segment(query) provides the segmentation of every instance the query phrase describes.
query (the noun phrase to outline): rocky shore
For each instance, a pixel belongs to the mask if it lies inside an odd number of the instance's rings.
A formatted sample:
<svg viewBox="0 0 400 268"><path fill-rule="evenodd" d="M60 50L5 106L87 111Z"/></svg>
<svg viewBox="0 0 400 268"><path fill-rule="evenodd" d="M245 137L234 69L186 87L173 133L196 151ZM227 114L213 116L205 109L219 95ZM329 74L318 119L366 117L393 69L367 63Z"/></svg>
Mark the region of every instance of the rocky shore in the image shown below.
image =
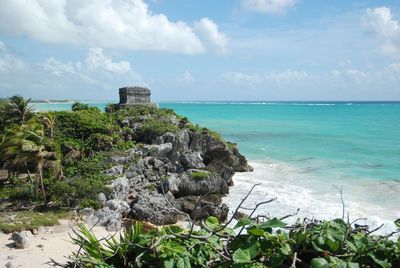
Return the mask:
<svg viewBox="0 0 400 268"><path fill-rule="evenodd" d="M110 186L111 190L110 194L101 193L98 198L102 208L96 211L90 208L82 210L81 214L88 218L91 223L106 226L108 230L117 230L121 228L124 218L150 222L157 225L173 224L190 216L193 220L198 220L213 216L222 221L226 220L229 209L220 199L229 192L229 186L233 184L232 178L235 172L243 172L252 171L245 158L238 150L235 144L226 142L206 129L193 129L191 124L175 115L171 114L162 118L166 124L174 126L179 130L175 132L167 132L160 135L140 136L141 128L147 121L152 120L151 115L144 115L137 118L127 117L120 120L121 127L124 131L119 135L126 135L130 133L132 139L144 141L144 143L122 154L113 156L108 159L113 166L104 172L115 179Z"/></svg>

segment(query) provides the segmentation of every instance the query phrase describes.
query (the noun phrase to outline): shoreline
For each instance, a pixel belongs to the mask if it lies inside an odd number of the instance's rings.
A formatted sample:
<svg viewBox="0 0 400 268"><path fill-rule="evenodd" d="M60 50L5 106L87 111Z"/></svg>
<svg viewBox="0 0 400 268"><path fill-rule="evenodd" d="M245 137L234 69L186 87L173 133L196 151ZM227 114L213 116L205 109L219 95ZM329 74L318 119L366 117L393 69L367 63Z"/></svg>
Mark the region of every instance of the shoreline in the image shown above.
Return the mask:
<svg viewBox="0 0 400 268"><path fill-rule="evenodd" d="M28 237L30 244L28 248L24 249L17 249L12 246L13 242L10 238L11 234L0 233L0 267L6 267L6 264L10 262L15 266L11 267L21 267L25 268L32 267L55 267L51 263L47 263L52 259L57 262L63 264L69 261L67 257L78 249L78 246L73 244L70 235L74 236L73 229L77 227L77 223L67 220L60 220L60 224L45 228L49 233L40 233L37 235L29 235ZM99 239L113 234L116 232L108 232L104 227L96 226L93 231Z"/></svg>
<svg viewBox="0 0 400 268"><path fill-rule="evenodd" d="M254 167L253 173L236 173L233 178L234 185L230 187L230 193L223 200L230 208L230 216L235 209L237 205L254 184L261 183L253 192L245 203L245 206L252 207L255 203L272 198L277 197L277 200L265 206L261 206L255 214L268 214L279 217L284 216L284 214L293 213L300 207L298 215L286 220L289 222L294 221L298 218L311 217L322 220L328 220L342 217L342 205L339 189L334 187L332 181L323 181L311 176L305 176L294 167L273 159L267 160L250 160L249 164ZM386 184L382 184L378 181L371 180L367 182L353 181L353 184L348 181L344 184L340 185L335 185L339 188L343 186L343 195L345 206L345 218L349 215L351 220L362 218L368 218L364 221L360 221L360 224L365 224L369 225L371 229L378 228L383 222L384 226L376 233L387 234L397 229L393 222L400 217L400 210L395 210L396 204L392 203L393 208L390 210L379 203L367 203L359 196L354 195L358 193L361 194L368 190L371 196L379 196L383 191L387 193ZM392 187L397 186L400 190L400 184L394 181ZM392 189L393 195L397 192Z"/></svg>

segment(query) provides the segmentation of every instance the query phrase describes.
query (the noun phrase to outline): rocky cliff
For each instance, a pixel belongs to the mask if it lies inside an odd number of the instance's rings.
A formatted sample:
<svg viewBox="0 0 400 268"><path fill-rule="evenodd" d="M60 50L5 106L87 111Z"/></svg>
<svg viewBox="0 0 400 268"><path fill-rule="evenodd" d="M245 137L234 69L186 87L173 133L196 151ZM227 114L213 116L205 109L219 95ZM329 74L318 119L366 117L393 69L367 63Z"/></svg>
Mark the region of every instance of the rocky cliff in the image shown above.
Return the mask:
<svg viewBox="0 0 400 268"><path fill-rule="evenodd" d="M152 112L122 111L117 112L122 131L118 135L123 135L129 139L142 142L120 156L113 156L108 160L114 165L104 172L116 178L111 185L112 193L108 196L101 194L99 198L103 208L97 211L91 216L92 222L98 222L110 229L116 229L120 228L122 217L128 217L139 220L146 221L159 225L173 224L189 215L192 219L198 220L210 216L214 216L223 221L227 218L229 208L221 202L221 198L228 193L235 172L241 172L252 171L245 158L238 150L235 144L223 141L220 137L210 130L191 125L186 118L181 117L170 111L162 112L150 109Z"/></svg>

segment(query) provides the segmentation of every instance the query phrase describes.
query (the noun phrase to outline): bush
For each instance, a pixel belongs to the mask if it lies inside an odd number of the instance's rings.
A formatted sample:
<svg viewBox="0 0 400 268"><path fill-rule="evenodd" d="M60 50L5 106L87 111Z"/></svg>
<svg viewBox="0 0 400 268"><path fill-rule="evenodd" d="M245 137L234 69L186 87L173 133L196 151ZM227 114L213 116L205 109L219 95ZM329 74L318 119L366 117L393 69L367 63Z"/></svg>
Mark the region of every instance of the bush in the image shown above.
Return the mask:
<svg viewBox="0 0 400 268"><path fill-rule="evenodd" d="M84 104L77 102L75 102L72 106L71 108L73 112L85 110L89 111L100 112L100 110L96 107L89 106L88 104Z"/></svg>
<svg viewBox="0 0 400 268"><path fill-rule="evenodd" d="M45 181L48 192L52 200L59 205L71 207L85 207L90 206L95 208L99 208L98 195L100 192L107 193L109 191L106 185L112 178L104 174L104 170L108 169L110 165L107 160L109 156L105 153L97 153L91 157L84 158L65 167L65 179L61 181L53 179L48 179Z"/></svg>
<svg viewBox="0 0 400 268"><path fill-rule="evenodd" d="M400 239L393 241L384 236L369 235L366 231L352 226L340 219L330 221L300 220L291 227L278 218L269 218L262 222L257 222L247 218L240 219L233 229L220 224L215 217L209 217L200 229L190 230L175 226L169 226L156 229L146 233L142 231L142 225L138 223L121 233L119 239L111 238L101 243L87 228L82 225L78 237L73 240L76 245L82 246L83 255L69 266L90 267L216 267L293 267L292 263L301 263L302 267L323 268L381 267L385 268L394 267L400 267Z"/></svg>
<svg viewBox="0 0 400 268"><path fill-rule="evenodd" d="M60 137L66 137L71 139L80 140L87 140L91 135L96 134L109 134L113 133L114 128L112 122L108 116L104 113L102 113L98 110L81 110L74 112L70 112L64 111L55 113L56 119L56 136Z"/></svg>
<svg viewBox="0 0 400 268"><path fill-rule="evenodd" d="M155 139L160 136L167 132L176 132L178 131L178 127L172 123L159 121L160 120L151 119L147 119L144 123L138 130L136 133L138 141L146 143L150 143L154 142Z"/></svg>

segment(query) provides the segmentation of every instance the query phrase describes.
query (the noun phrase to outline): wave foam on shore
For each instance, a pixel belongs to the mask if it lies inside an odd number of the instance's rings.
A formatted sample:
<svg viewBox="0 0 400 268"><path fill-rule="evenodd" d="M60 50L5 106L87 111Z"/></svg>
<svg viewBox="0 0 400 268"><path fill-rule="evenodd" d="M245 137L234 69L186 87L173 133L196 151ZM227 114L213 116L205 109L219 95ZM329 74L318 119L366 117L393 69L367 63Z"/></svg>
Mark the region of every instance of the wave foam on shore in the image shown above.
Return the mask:
<svg viewBox="0 0 400 268"><path fill-rule="evenodd" d="M400 217L400 210L396 202L400 189L400 183L396 181L356 180L338 181L333 178L319 178L307 173L303 173L298 169L285 163L269 159L249 163L254 167L253 173L238 173L233 177L234 185L230 189L230 193L223 201L229 206L232 212L255 183L262 183L252 193L244 204L248 208L257 203L277 196L277 200L269 204L261 206L255 213L259 214L281 217L294 212L300 207L299 214L286 221L293 222L298 218L334 219L342 217L342 205L339 188L343 187L343 196L345 204L345 219L349 213L350 221L361 218L367 218L357 223L369 225L372 230L384 223L383 227L379 230L381 234L386 234L396 229L393 221Z"/></svg>

